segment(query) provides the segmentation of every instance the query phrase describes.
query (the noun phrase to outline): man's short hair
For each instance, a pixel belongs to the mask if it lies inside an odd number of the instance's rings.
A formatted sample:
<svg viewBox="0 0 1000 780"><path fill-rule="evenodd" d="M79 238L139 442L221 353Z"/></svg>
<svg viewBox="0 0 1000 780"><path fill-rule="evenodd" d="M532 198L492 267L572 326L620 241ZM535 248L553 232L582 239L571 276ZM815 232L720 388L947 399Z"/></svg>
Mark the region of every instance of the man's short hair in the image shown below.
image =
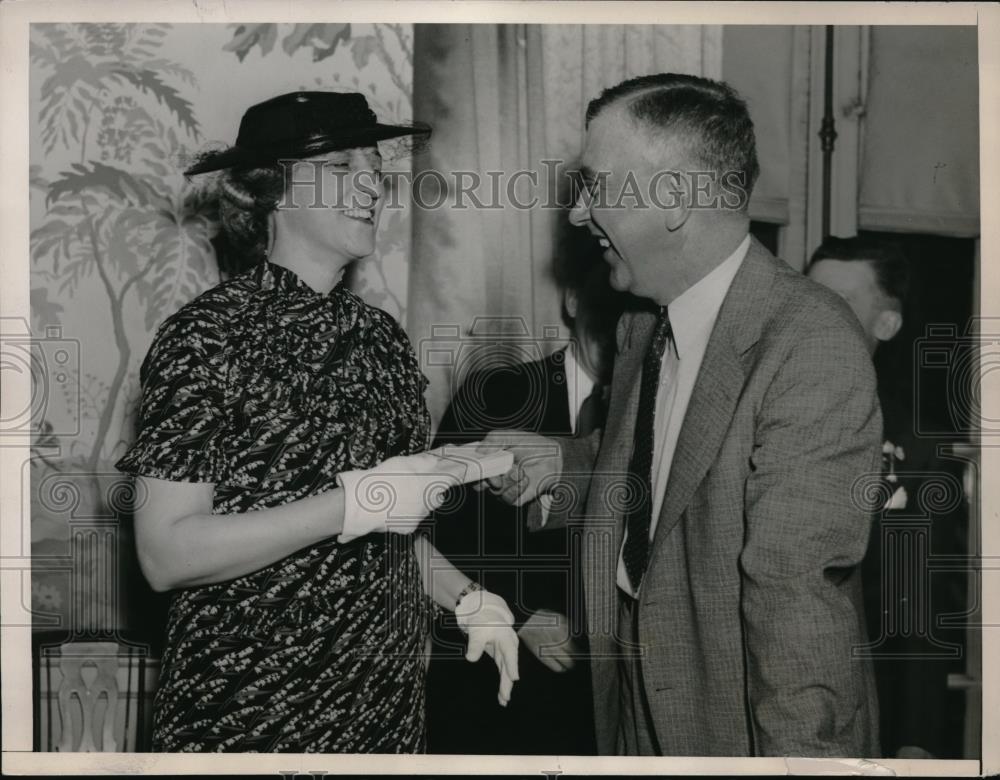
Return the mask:
<svg viewBox="0 0 1000 780"><path fill-rule="evenodd" d="M878 286L885 296L896 301L901 307L905 306L909 294L910 270L904 254L896 244L888 240L857 236L849 238L828 237L813 254L809 263L810 268L821 260L853 261L866 262L873 268Z"/></svg>
<svg viewBox="0 0 1000 780"><path fill-rule="evenodd" d="M608 106L622 101L630 116L655 137L678 138L687 146L696 163L720 177L736 177L745 195L741 197L740 210L745 211L759 173L753 124L746 105L735 90L724 83L701 77L683 74L663 73L634 78L607 89L589 103L586 114L586 126Z"/></svg>

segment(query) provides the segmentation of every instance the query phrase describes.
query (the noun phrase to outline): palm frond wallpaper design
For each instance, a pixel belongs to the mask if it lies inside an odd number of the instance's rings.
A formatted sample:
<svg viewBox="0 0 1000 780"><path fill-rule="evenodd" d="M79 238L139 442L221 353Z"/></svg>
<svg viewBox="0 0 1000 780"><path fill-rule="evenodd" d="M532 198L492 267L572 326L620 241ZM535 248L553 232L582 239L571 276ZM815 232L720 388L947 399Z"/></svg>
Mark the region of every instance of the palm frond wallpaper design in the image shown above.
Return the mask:
<svg viewBox="0 0 1000 780"><path fill-rule="evenodd" d="M127 629L133 620L127 601L127 583L138 583L129 529L114 502L124 486L111 466L130 441L138 392L138 366L160 322L227 274L216 261L212 243L218 232L216 205L209 182L183 178L184 164L202 149L232 142L242 110L254 103L294 89L362 90L379 116L389 121L412 119L412 27L400 25L301 24L203 25L137 24L35 24L31 26L31 307L33 336L75 341L79 356L48 391L45 408L30 470L33 556L47 564L34 567L32 589L36 625L94 631ZM405 318L406 262L410 241L409 215L405 210L385 210L377 255L356 268L351 285L363 298L401 320ZM114 552L84 552L74 543L78 531L95 522L116 527ZM110 579L95 572L103 566L116 574Z"/></svg>

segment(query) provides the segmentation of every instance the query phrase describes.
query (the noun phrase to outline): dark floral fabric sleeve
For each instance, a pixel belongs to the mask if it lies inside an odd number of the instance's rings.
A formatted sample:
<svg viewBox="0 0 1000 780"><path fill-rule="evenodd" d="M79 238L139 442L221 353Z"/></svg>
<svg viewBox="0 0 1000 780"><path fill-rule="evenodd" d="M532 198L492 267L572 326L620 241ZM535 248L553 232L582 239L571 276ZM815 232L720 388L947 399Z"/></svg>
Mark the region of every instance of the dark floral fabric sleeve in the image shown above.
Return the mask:
<svg viewBox="0 0 1000 780"><path fill-rule="evenodd" d="M221 349L208 324L194 316L170 318L158 331L140 370L142 393L135 441L127 452L115 465L119 470L132 474L172 481L203 482L217 483L223 479L226 465L222 443L225 427L223 372L218 364Z"/></svg>

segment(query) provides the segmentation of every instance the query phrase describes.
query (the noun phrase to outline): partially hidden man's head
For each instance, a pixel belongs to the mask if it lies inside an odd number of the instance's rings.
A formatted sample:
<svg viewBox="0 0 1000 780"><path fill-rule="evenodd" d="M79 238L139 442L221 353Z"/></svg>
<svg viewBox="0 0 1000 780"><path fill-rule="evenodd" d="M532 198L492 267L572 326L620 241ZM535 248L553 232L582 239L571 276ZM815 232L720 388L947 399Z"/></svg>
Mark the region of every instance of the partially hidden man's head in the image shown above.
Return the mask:
<svg viewBox="0 0 1000 780"><path fill-rule="evenodd" d="M693 270L685 267L705 242L722 233L746 234L748 202L759 172L753 125L744 101L727 84L700 77L670 73L636 77L606 90L589 104L586 117L587 136L581 162L583 191L571 213L571 223L587 227L604 249L604 259L612 268L612 285L644 297L661 298L663 278L682 277Z"/></svg>
<svg viewBox="0 0 1000 780"><path fill-rule="evenodd" d="M903 313L909 289L909 268L904 255L893 243L862 237L844 238L830 237L815 251L806 270L809 277L840 295L849 305L857 317L865 334L869 352L873 354L880 343L889 341L896 336L903 324Z"/></svg>
<svg viewBox="0 0 1000 780"><path fill-rule="evenodd" d="M572 230L564 239L562 253L558 255L553 265L554 278L562 294L562 312L564 321L576 342L578 358L596 380L602 383L610 382L616 346L615 336L618 319L633 300L628 295L614 290L609 283L609 268L595 252L592 242L582 240L579 231Z"/></svg>

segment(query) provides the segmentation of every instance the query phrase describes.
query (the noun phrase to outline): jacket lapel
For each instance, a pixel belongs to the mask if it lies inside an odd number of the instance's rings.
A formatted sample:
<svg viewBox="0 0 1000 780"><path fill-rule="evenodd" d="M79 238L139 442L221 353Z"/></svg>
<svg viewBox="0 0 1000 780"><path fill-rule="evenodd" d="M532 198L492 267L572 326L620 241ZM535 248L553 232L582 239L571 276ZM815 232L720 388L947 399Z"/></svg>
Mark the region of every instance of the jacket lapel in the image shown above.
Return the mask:
<svg viewBox="0 0 1000 780"><path fill-rule="evenodd" d="M622 494L615 486L627 472L631 455L643 358L655 325L656 316L644 311L623 316L624 332L613 375L610 404L601 446L588 496L588 513L593 519L584 525L585 564L587 571L584 581L587 620L591 634L591 650L596 656L614 654L613 638L617 619L616 567L624 533L623 516L612 497Z"/></svg>
<svg viewBox="0 0 1000 780"><path fill-rule="evenodd" d="M753 238L750 248L724 300L708 343L687 410L672 460L669 478L650 553L650 561L656 554L659 546L678 521L714 461L729 428L745 381L743 354L759 341L762 315L775 272L774 258Z"/></svg>
<svg viewBox="0 0 1000 780"><path fill-rule="evenodd" d="M616 359L610 402L600 460L600 464L606 472L621 472L627 470L631 456L644 357L656 323L656 316L646 310L632 314L630 327L625 335L622 349Z"/></svg>

